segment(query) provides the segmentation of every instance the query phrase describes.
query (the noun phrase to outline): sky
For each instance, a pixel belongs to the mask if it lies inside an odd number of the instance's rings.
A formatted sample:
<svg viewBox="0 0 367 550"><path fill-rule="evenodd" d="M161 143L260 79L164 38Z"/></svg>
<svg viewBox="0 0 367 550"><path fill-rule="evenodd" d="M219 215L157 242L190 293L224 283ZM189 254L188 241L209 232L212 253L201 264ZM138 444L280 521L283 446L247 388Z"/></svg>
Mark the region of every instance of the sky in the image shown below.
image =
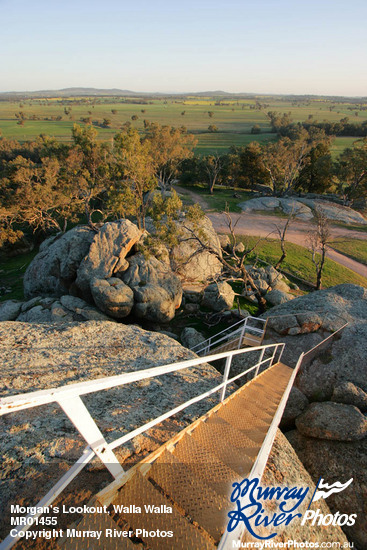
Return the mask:
<svg viewBox="0 0 367 550"><path fill-rule="evenodd" d="M192 92L212 90L255 93L367 96L367 0L229 0L225 1L211 0L170 0L0 0L1 39L0 62L0 91L25 91L74 87L116 88L147 92Z"/></svg>

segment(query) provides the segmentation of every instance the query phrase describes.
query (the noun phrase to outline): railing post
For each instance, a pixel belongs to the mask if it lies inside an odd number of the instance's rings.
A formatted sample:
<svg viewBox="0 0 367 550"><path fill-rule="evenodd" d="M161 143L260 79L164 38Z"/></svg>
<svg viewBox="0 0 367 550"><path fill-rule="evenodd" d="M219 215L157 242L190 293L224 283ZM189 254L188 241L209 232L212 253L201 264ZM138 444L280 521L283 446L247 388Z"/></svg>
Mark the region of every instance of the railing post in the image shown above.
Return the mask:
<svg viewBox="0 0 367 550"><path fill-rule="evenodd" d="M110 448L88 410L79 396L57 400L60 406L94 452L110 472L115 479L124 471L114 453Z"/></svg>
<svg viewBox="0 0 367 550"><path fill-rule="evenodd" d="M232 355L231 355L226 358L226 360L225 367L223 377L223 383L225 384L222 389L220 397L220 402L223 402L225 397L226 390L227 384L226 385L228 378L232 360Z"/></svg>
<svg viewBox="0 0 367 550"><path fill-rule="evenodd" d="M263 359L265 351L265 348L263 348L260 355L259 362L257 363L259 363L254 373L254 377L252 378L256 378L256 377L258 374L259 369L261 365L260 365Z"/></svg>
<svg viewBox="0 0 367 550"><path fill-rule="evenodd" d="M208 354L211 348L212 337L211 339L211 336L208 340L208 343L206 349L206 354Z"/></svg>
<svg viewBox="0 0 367 550"><path fill-rule="evenodd" d="M279 363L280 361L284 351L285 345L283 342L280 354L278 361Z"/></svg>
<svg viewBox="0 0 367 550"><path fill-rule="evenodd" d="M272 366L274 359L275 356L278 348L278 346L277 344L274 348L274 352L273 352L269 365L268 369L269 368Z"/></svg>
<svg viewBox="0 0 367 550"><path fill-rule="evenodd" d="M238 349L241 349L246 326L247 326L247 318L246 318L241 330L241 334L240 335Z"/></svg>

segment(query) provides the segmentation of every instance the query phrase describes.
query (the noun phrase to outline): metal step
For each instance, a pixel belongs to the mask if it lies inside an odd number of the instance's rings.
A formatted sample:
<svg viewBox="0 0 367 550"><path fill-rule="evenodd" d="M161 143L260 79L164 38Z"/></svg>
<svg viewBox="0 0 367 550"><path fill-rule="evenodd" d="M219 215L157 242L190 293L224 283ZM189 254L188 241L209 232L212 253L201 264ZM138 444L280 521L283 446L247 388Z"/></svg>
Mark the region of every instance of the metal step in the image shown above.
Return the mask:
<svg viewBox="0 0 367 550"><path fill-rule="evenodd" d="M210 539L186 518L181 515L168 499L159 492L147 478L137 471L133 477L121 488L112 504L116 505L120 504L126 507L133 505L141 508L141 513L128 513L122 512L113 517L117 524L122 520L127 522L130 527L135 531L136 535L140 538L153 550L183 550L192 549L213 550L215 544ZM152 513L145 510L144 505L151 505L159 507L172 507L172 513ZM148 536L150 532L158 531L166 533L172 531L173 537ZM145 530L146 533L138 533L138 529Z"/></svg>
<svg viewBox="0 0 367 550"><path fill-rule="evenodd" d="M220 426L229 427L234 430L241 435L241 438L245 437L249 439L251 442L255 443L257 447L261 447L266 435L268 428L269 427L265 424L260 425L256 424L252 424L251 428L239 430L236 425L220 416L217 412L208 419L208 426L212 423L216 423Z"/></svg>
<svg viewBox="0 0 367 550"><path fill-rule="evenodd" d="M200 445L189 435L185 435L175 448L173 454L179 461L185 464L190 468L194 475L204 483L214 489L216 493L226 498L230 493L230 489L233 482L242 480L241 476L218 458L218 456Z"/></svg>
<svg viewBox="0 0 367 550"><path fill-rule="evenodd" d="M213 537L215 541L219 541L225 529L227 514L230 508L230 504L227 498L217 494L213 488L204 484L198 476L194 474L193 470L185 464L181 462L170 452L164 451L160 457L153 465L146 476L162 489L166 495L178 505L183 513L187 514Z"/></svg>
<svg viewBox="0 0 367 550"><path fill-rule="evenodd" d="M240 438L241 433L233 427L227 424L228 428L220 427L214 423L209 425L208 422L203 422L193 431L191 435L197 443L216 455L218 458L241 476L246 477L250 472L258 451L258 445L244 436Z"/></svg>

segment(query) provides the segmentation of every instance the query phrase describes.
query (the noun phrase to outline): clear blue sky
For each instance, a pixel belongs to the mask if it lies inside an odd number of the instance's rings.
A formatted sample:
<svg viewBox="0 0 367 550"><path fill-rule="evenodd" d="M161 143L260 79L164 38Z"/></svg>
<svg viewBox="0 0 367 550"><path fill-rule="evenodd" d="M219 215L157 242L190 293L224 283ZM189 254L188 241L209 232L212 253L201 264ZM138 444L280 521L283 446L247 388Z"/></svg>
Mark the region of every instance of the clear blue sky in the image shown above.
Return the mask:
<svg viewBox="0 0 367 550"><path fill-rule="evenodd" d="M226 1L210 0L148 0L0 0L1 42L0 65L0 91L54 89L75 86L128 89L138 91L183 92L221 89L232 92L240 92L348 95L367 95L367 0L231 0Z"/></svg>

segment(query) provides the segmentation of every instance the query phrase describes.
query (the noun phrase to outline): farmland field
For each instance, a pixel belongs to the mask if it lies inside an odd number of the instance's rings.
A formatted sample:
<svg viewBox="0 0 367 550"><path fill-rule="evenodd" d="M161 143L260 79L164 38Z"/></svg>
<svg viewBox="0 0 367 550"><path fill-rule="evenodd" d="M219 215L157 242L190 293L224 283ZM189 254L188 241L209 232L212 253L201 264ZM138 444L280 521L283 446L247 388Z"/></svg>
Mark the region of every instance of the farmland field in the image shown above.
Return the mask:
<svg viewBox="0 0 367 550"><path fill-rule="evenodd" d="M116 98L99 96L86 98L77 97L65 98L31 99L0 101L0 129L4 137L16 139L22 141L33 139L42 133L52 136L61 141L70 141L72 128L74 123L84 124L81 120L90 118L97 129L101 140L109 140L128 120L141 131L144 127L144 120L177 127L185 126L189 132L195 133L198 140L196 153L200 155L215 152L226 152L231 145L245 145L254 140L264 143L277 137L272 131L266 113L271 110L280 113L289 113L294 122L300 122L309 119L313 121L337 121L348 116L351 122L362 122L367 119L367 110L359 109L354 105L345 101L338 103L326 99L294 100L283 98L260 96L249 99L235 99L186 96L186 97L154 99L150 98ZM332 152L335 157L346 147L351 146L356 137L336 137L332 145ZM21 112L25 115L24 125L19 124L15 114ZM256 123L260 128L262 133L253 135L250 130ZM208 132L209 125L217 126L217 132ZM109 127L103 127L103 119L109 119L110 123ZM138 117L133 122L131 117ZM37 120L30 120L31 116Z"/></svg>

